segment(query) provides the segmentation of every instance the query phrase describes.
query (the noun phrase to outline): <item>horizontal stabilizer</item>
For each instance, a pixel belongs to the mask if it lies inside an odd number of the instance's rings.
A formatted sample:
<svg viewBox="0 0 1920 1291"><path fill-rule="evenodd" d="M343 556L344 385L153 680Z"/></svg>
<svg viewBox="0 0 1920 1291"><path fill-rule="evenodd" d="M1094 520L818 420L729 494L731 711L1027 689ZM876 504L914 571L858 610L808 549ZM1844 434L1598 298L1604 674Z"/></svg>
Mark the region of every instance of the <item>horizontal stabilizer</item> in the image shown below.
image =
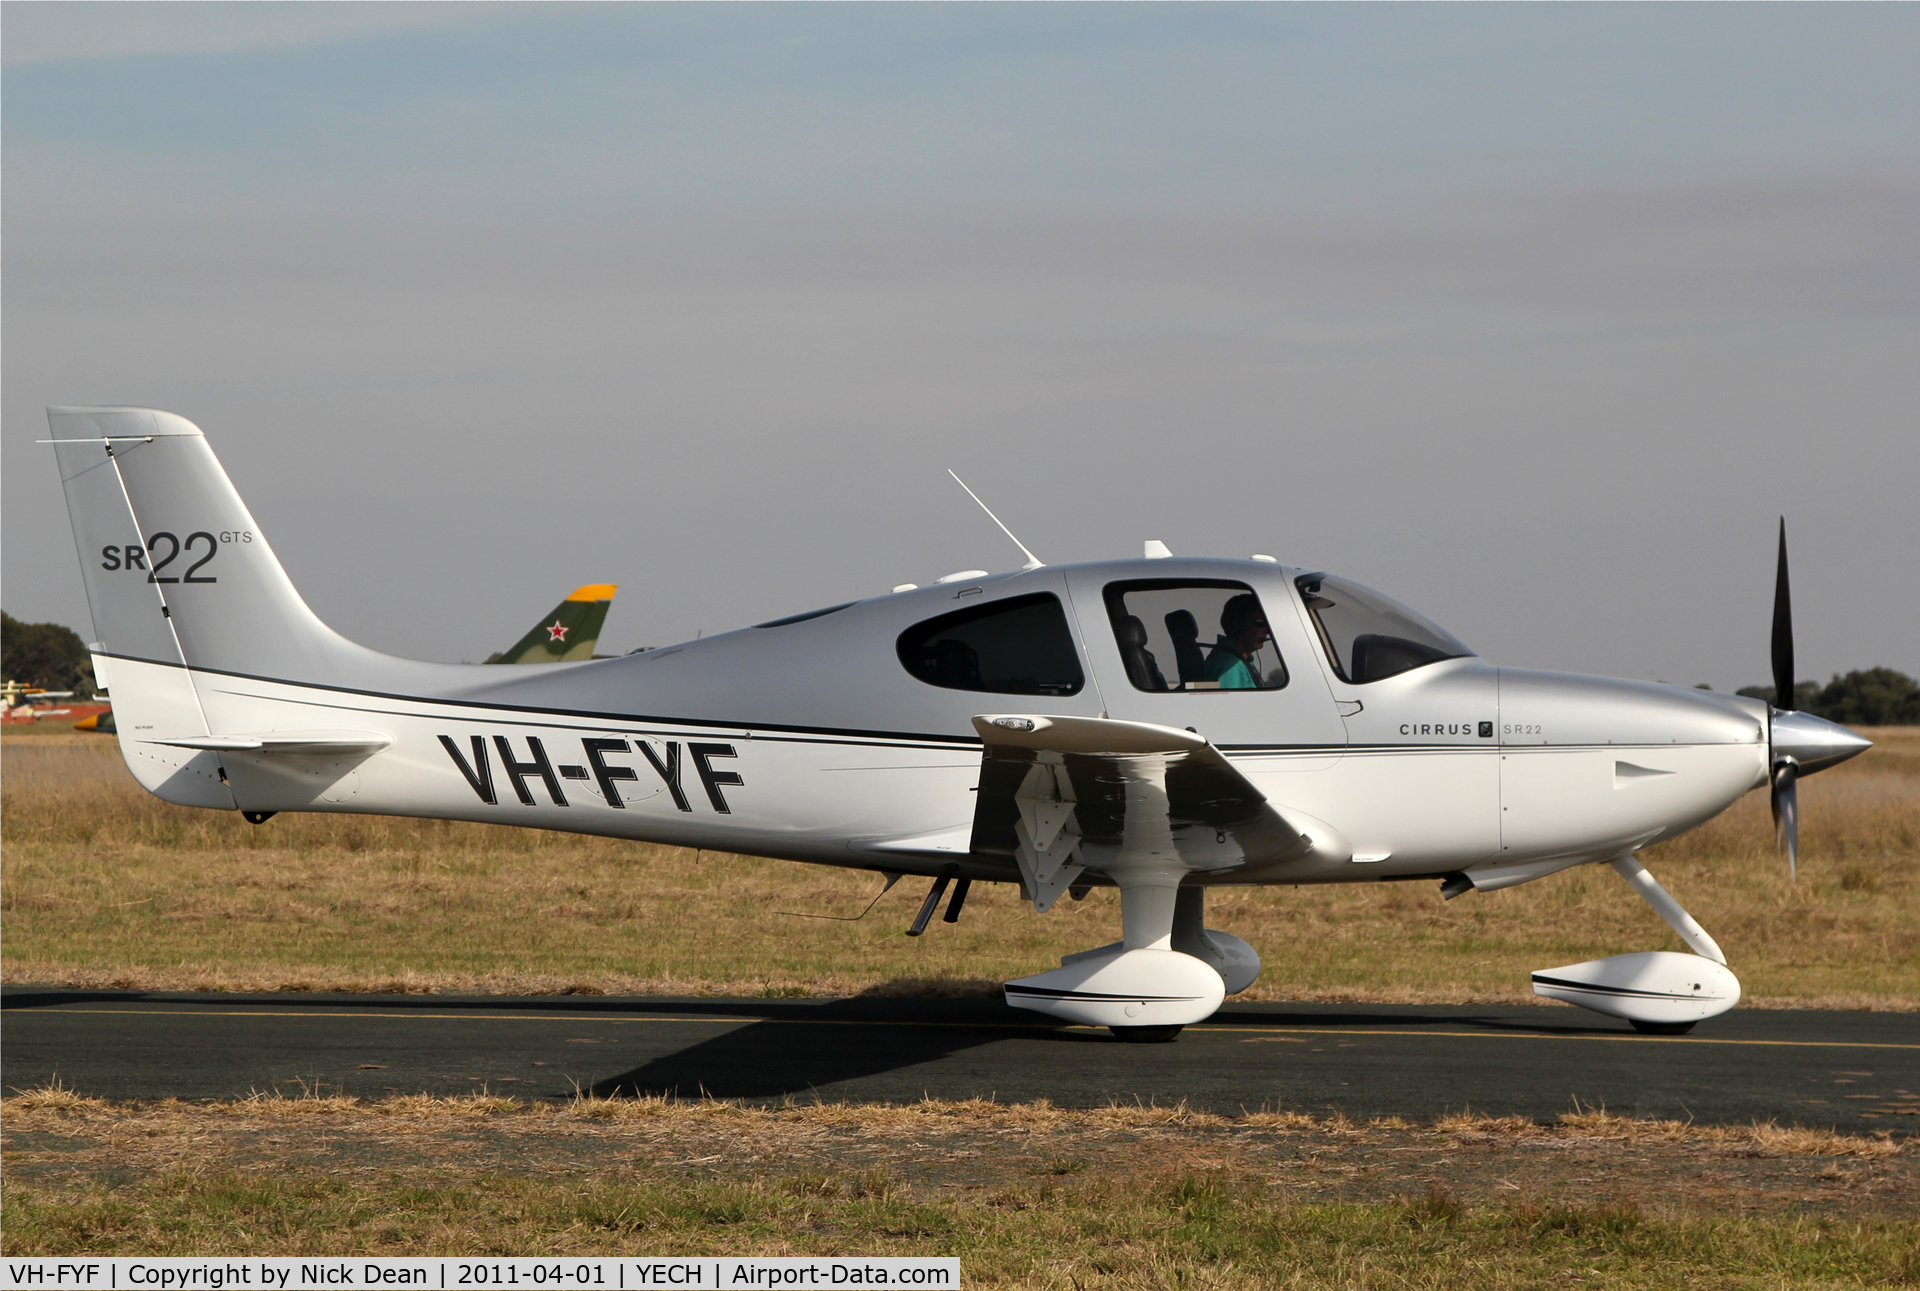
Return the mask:
<svg viewBox="0 0 1920 1291"><path fill-rule="evenodd" d="M248 733L225 736L186 736L174 738L143 738L140 742L194 750L244 752L292 755L319 755L370 754L383 750L393 743L392 736L379 733L347 730L309 730Z"/></svg>

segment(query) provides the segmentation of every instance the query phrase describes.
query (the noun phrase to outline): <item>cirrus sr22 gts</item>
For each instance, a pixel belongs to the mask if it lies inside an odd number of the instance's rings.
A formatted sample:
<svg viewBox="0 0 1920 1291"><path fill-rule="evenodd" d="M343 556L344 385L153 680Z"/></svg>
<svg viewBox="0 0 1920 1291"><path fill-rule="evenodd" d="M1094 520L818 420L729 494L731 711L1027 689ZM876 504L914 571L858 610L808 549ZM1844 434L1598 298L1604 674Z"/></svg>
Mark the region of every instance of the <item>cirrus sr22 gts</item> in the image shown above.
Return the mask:
<svg viewBox="0 0 1920 1291"><path fill-rule="evenodd" d="M1656 1030L1678 1031L1733 1007L1741 990L1719 947L1634 858L1637 851L1709 820L1751 789L1771 784L1785 842L1792 848L1796 779L1868 747L1845 728L1749 699L1647 683L1494 667L1423 616L1355 582L1269 559L1176 558L1152 542L1145 558L965 574L628 657L524 669L415 662L344 640L309 611L196 425L164 411L102 407L50 409L52 433L92 614L96 675L112 689L123 758L144 787L169 802L267 817L285 811L351 812L517 824L934 879L913 931L921 932L945 892L953 921L972 882L1014 882L1038 912L1099 885L1119 888L1122 938L1005 986L1007 1003L1139 1041L1168 1039L1256 979L1260 959L1242 939L1204 925L1207 887L1433 880L1448 897L1531 882L1583 863L1609 862L1694 952L1629 954L1535 973L1534 990ZM1793 694L1783 537L1774 642L1777 696Z"/></svg>

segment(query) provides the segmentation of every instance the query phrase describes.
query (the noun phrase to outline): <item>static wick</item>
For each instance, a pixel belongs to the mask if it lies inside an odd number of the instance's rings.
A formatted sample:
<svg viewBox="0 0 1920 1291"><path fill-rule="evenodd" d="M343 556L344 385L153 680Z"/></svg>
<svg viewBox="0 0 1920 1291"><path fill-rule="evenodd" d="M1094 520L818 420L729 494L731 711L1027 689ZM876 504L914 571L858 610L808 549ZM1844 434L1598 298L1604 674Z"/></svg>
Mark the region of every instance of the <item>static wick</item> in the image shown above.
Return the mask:
<svg viewBox="0 0 1920 1291"><path fill-rule="evenodd" d="M1028 562L1023 568L1029 570L1043 567L1045 563L1026 547L998 517L953 470L949 469L949 474L989 517L1020 549L1027 558Z"/></svg>

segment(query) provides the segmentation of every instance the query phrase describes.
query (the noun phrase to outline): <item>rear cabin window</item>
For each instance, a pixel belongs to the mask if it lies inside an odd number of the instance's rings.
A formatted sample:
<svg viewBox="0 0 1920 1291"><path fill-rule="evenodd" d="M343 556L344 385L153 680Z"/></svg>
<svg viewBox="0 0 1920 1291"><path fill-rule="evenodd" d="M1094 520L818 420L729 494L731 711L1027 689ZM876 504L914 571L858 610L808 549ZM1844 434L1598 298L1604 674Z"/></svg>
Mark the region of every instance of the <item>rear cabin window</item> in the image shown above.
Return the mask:
<svg viewBox="0 0 1920 1291"><path fill-rule="evenodd" d="M1060 600L1050 593L1038 593L972 607L916 624L899 637L896 650L905 670L923 682L948 689L1018 695L1072 695L1081 690L1085 678Z"/></svg>
<svg viewBox="0 0 1920 1291"><path fill-rule="evenodd" d="M1290 675L1275 645L1262 603L1247 584L1226 580L1141 580L1109 584L1104 591L1105 602L1129 681L1136 689L1149 692L1188 692L1280 689L1287 685Z"/></svg>
<svg viewBox="0 0 1920 1291"><path fill-rule="evenodd" d="M1299 576L1296 583L1338 675L1349 683L1364 684L1393 676L1442 660L1473 655L1466 645L1413 610L1380 593L1353 582L1322 573Z"/></svg>

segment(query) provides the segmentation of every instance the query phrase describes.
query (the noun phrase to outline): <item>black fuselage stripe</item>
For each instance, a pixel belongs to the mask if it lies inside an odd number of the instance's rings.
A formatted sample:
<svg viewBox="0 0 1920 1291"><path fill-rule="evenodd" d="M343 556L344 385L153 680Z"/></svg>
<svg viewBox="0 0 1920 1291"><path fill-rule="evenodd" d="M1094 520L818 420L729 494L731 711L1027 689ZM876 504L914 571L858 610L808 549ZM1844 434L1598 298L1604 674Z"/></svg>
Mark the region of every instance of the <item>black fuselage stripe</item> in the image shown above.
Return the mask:
<svg viewBox="0 0 1920 1291"><path fill-rule="evenodd" d="M770 742L846 744L852 746L924 748L981 748L981 740L976 736L692 718L545 707L540 705L388 693L318 682L300 681L170 661L101 652L101 657L253 682L395 702L567 718L591 725L521 721L522 725L548 726L554 729L607 729L610 724L647 727L721 729L743 733L743 737ZM1246 756L1423 753L1438 751L1495 753L1535 749L1562 751L1602 748L1620 750L1639 748L1672 749L1675 745L1589 744L1533 745L1466 744L1231 744L1214 745L1218 751ZM430 715L341 705L341 709L423 718ZM313 701L274 696L248 696L275 702L303 703L325 708ZM749 734L762 731L784 732L795 739Z"/></svg>
<svg viewBox="0 0 1920 1291"><path fill-rule="evenodd" d="M749 733L754 729L742 724L727 728L756 743L886 748L908 751L964 752L970 750L947 743L916 743L906 736L888 740L843 738L835 739L809 738L789 735L769 736ZM656 725L625 719L590 724L532 720L520 718L508 724L548 730L605 732L616 731L631 735L678 736L685 732L674 728L701 725L693 721L677 721L670 724ZM236 690L222 692L268 702L297 704L345 712L435 721L437 715L408 712L404 710L345 704L328 704L313 700L255 694ZM439 720L497 726L504 719L475 716L443 715ZM528 709L521 712L540 712L544 710Z"/></svg>
<svg viewBox="0 0 1920 1291"><path fill-rule="evenodd" d="M1142 1003L1161 1002L1189 1002L1203 997L1175 997L1134 994L1115 994L1029 987L1008 982L1003 988L1007 994L1062 1000L1105 1001L1137 1001Z"/></svg>

